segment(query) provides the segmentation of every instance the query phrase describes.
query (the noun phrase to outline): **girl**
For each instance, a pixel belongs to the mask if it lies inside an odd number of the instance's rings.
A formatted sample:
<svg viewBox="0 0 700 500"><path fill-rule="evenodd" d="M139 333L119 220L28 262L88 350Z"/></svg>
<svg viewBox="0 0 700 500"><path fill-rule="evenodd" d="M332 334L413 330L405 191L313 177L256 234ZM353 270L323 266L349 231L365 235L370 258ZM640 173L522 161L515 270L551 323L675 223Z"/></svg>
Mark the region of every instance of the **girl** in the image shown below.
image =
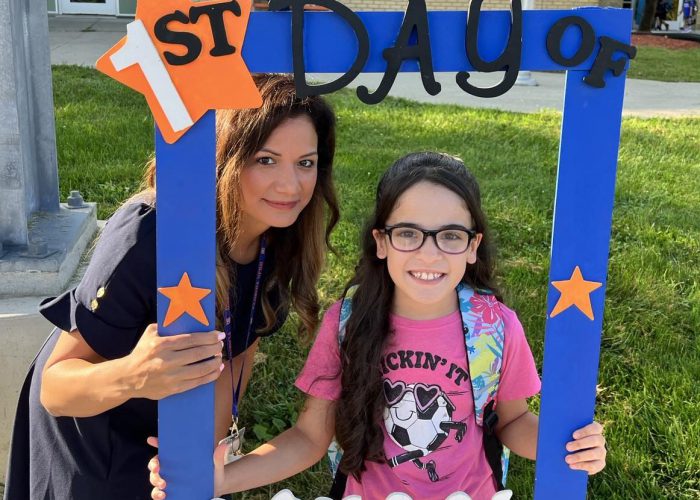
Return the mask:
<svg viewBox="0 0 700 500"><path fill-rule="evenodd" d="M318 97L297 99L293 79L279 75L260 75L255 78L264 102L260 109L230 110L217 112L217 262L216 289L218 329L225 309L233 311L232 348L228 361L222 362L223 333L216 332L159 337L156 322L156 274L155 259L156 189L153 162L149 165L146 177L148 188L124 204L112 217L99 238L88 269L77 288L44 303L41 312L56 328L32 365L22 390L14 431L5 497L10 500L57 499L147 499L151 489L143 465L152 454L145 438L157 434L157 400L216 379L216 439L223 438L231 421L232 391L242 376L242 394L250 376L259 337L272 334L284 323L291 305L301 320L300 334L310 334L317 328L319 307L316 288L330 234L339 216L331 174L335 143L335 120L332 110ZM257 274L260 245L267 244L267 256L260 278ZM260 297L251 296L259 279ZM255 325L248 331L251 314Z"/></svg>
<svg viewBox="0 0 700 500"><path fill-rule="evenodd" d="M442 499L461 491L476 499L491 499L499 482L485 454L484 428L475 423L475 408L465 346L465 333L456 288L466 286L476 290L489 290L497 297L492 249L477 182L459 159L436 153L416 153L398 160L383 176L377 190L375 211L362 237L362 255L352 282L352 311L348 319L345 302L333 305L324 317L318 336L296 385L309 396L295 426L236 462L222 467L222 448L215 452L215 491L240 491L280 480L309 467L323 456L334 433L344 452L339 469L348 476L342 496L358 495L364 499L382 499L394 492L402 492L415 499ZM494 298L482 292L472 297L470 306L487 323L502 322L505 335L500 382L495 398L497 421L494 431L502 443L520 456L535 459L538 417L528 411L526 399L539 391L540 383L529 347L516 314ZM576 431L566 460L572 468L594 473L605 466L605 451L601 425L595 423ZM150 464L154 500L165 498L156 458ZM345 332L339 347L339 328Z"/></svg>

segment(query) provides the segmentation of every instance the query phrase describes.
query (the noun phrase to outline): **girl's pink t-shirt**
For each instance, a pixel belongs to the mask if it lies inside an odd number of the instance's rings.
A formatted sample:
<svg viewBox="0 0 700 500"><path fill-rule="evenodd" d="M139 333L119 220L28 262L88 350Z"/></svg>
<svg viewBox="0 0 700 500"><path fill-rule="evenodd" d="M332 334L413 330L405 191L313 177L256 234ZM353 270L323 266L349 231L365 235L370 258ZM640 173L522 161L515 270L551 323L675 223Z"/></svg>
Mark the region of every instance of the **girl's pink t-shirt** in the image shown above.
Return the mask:
<svg viewBox="0 0 700 500"><path fill-rule="evenodd" d="M395 491L405 493L415 499L443 499L455 492L465 492L475 500L490 500L496 491L495 483L483 449L481 428L475 424L474 407L460 313L456 311L447 316L431 320L414 320L392 315L391 324L394 332L382 359L384 393L387 406L381 426L384 433L384 450L388 463L365 462L367 469L362 475L361 482L348 478L345 495L358 495L367 500L382 500ZM296 386L308 395L327 400L338 400L341 392L338 329L340 305L339 301L326 312L320 330L302 371L296 381ZM537 394L541 386L536 367L521 324L513 311L499 303L506 330L503 362L497 401L523 399Z"/></svg>

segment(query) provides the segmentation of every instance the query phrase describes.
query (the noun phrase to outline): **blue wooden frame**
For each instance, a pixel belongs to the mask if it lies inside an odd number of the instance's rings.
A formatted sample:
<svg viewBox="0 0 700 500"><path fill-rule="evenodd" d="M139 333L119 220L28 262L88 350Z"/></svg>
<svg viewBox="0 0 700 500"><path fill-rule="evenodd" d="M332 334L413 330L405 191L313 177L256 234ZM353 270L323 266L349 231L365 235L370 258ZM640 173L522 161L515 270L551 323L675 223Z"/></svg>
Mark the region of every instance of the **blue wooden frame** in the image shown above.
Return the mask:
<svg viewBox="0 0 700 500"><path fill-rule="evenodd" d="M605 74L605 88L593 88L582 81L589 72L600 47L598 40L591 56L575 67L565 68L551 60L544 42L551 27L562 18L575 15L585 19L595 30L597 41L601 35L629 44L631 28L631 11L619 9L588 8L563 11L525 11L523 17L522 70L567 70L551 253L550 281L567 280L578 265L586 280L602 283L602 287L591 293L593 321L574 306L547 320L535 494L535 499L585 499L587 474L569 469L564 460L565 446L573 430L593 420L597 375L625 75ZM213 112L207 113L177 144L168 144L156 133L158 176L158 286L173 286L187 270L194 286L215 289L214 272L214 167L215 133ZM212 495L213 388L209 385L159 402L159 428L163 467L169 479L168 498L175 500L209 499ZM310 12L305 14L306 72L344 72L352 65L356 44L354 34L340 17L332 13ZM290 13L252 13L242 51L244 60L252 72L292 72ZM473 70L465 55L466 12L429 12L429 21L433 61L435 72ZM358 12L371 38L370 55L363 72L383 72L386 65L380 52L393 44L404 16L401 12ZM479 40L480 56L486 60L496 59L505 45L511 16L508 12L488 11L482 13ZM571 55L578 49L582 35L577 28L569 28L562 40L562 54ZM202 325L186 315L160 332L202 331ZM551 285L548 294L548 315L552 311L561 293ZM214 295L203 300L210 324L214 326ZM159 325L164 319L168 299L158 297ZM405 61L401 71L418 71L416 62Z"/></svg>
<svg viewBox="0 0 700 500"><path fill-rule="evenodd" d="M179 141L169 145L156 129L157 225L157 281L159 287L173 286L179 282L184 272L188 272L193 286L215 290L215 249L216 201L215 182L216 164L215 113L209 110ZM214 445L214 383L160 400L158 405L159 423L159 453L163 469L168 471L168 498L181 499L210 499L213 495L213 476L212 453ZM186 313L167 327L163 325L169 301L164 295L159 294L157 303L159 335L171 335L186 332L211 331L215 323L215 293L211 293L201 301L210 326L206 327Z"/></svg>

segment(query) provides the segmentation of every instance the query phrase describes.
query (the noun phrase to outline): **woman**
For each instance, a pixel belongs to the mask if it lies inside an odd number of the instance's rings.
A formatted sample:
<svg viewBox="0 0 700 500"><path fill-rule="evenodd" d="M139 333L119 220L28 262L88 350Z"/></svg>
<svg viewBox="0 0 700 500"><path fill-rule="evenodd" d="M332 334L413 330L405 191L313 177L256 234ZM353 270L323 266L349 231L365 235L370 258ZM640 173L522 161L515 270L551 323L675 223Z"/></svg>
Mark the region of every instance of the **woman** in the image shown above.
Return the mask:
<svg viewBox="0 0 700 500"><path fill-rule="evenodd" d="M290 306L301 318L300 335L309 335L317 328L319 308L316 289L331 231L339 218L332 178L332 165L335 143L335 118L330 108L318 97L296 99L292 78L279 75L261 75L255 78L264 102L261 108L217 112L217 328L222 329L224 311L232 311L231 361L221 359L223 334L216 332L159 337L156 324L155 211L156 188L153 162L146 171L147 188L116 211L103 231L86 272L77 288L42 304L41 312L56 328L34 361L23 387L15 425L5 495L5 499L127 499L148 498L150 490L145 464L152 453L145 439L157 433L157 400L216 379L216 438L223 438L231 421L232 391L242 376L242 395L248 382L259 337L275 333L285 320ZM258 274L258 256L262 244L267 246L263 272ZM260 283L260 297L253 297L256 281ZM248 328L252 314L253 328Z"/></svg>

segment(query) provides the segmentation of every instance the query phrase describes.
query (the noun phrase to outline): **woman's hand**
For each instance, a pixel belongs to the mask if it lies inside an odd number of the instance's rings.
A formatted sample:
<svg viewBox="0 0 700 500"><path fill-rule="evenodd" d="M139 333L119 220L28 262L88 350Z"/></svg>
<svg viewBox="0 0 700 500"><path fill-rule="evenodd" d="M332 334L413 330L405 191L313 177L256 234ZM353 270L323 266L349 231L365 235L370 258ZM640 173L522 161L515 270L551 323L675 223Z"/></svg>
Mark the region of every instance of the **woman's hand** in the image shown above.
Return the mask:
<svg viewBox="0 0 700 500"><path fill-rule="evenodd" d="M54 349L46 362L42 376L40 400L52 416L91 417L116 407L133 398L160 399L218 379L222 369L221 355L223 332L210 332L159 337L156 324L147 327L132 352L125 357L109 360L102 357L87 343L78 330L61 333Z"/></svg>
<svg viewBox="0 0 700 500"><path fill-rule="evenodd" d="M129 381L134 391L133 397L138 397L156 400L197 387L217 379L223 368L222 353L224 333L216 331L199 333L191 333L162 337L158 335L157 324L152 324L147 327L133 351L127 356Z"/></svg>
<svg viewBox="0 0 700 500"><path fill-rule="evenodd" d="M606 441L603 435L603 427L599 422L594 422L586 426L577 430L573 434L574 440L567 443L566 447L567 451L571 452L565 459L570 468L576 470L585 470L590 476L599 472L606 466Z"/></svg>
<svg viewBox="0 0 700 500"><path fill-rule="evenodd" d="M149 461L148 466L150 473L149 478L150 482L154 487L151 493L152 500L162 500L166 498L165 489L167 485L166 481L160 476L160 468L158 454ZM214 468L214 476L215 496L226 493L223 491L224 473L224 463L227 447L226 445L218 445L213 454ZM158 447L158 439L154 437L150 437L146 440L151 446Z"/></svg>

